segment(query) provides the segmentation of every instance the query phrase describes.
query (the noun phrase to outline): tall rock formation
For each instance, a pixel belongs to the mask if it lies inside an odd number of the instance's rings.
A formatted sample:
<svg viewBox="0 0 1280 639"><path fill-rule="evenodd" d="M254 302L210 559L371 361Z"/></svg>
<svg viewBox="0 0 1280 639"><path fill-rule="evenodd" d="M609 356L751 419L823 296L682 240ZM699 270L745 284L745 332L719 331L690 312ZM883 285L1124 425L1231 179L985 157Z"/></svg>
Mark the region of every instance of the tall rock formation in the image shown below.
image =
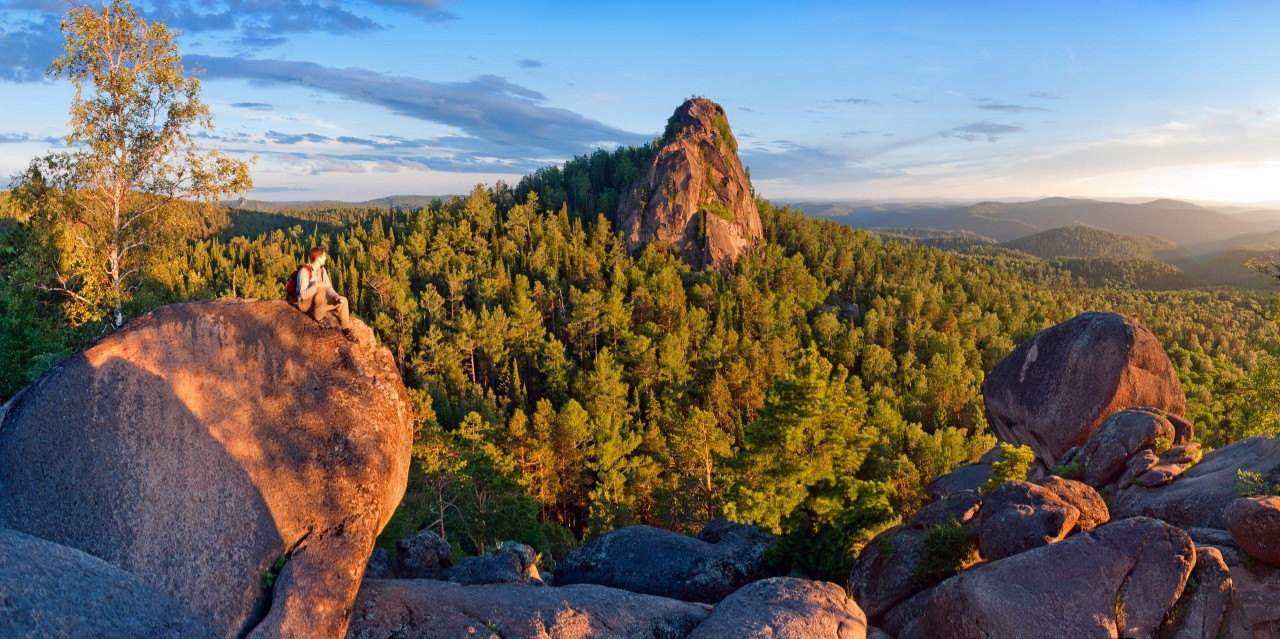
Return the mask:
<svg viewBox="0 0 1280 639"><path fill-rule="evenodd" d="M408 396L391 355L362 323L354 322L362 343L351 345L337 330L326 330L282 301L222 300L163 307L135 320L50 371L0 409L0 525L84 551L134 575L196 613L221 637L343 637L367 558L405 490L412 439L412 418Z"/></svg>
<svg viewBox="0 0 1280 639"><path fill-rule="evenodd" d="M737 144L721 106L704 98L692 98L681 105L669 120L660 148L619 203L617 221L629 249L633 252L654 241L670 244L687 262L700 267L711 266L725 271L762 239L762 226L747 176L737 155Z"/></svg>

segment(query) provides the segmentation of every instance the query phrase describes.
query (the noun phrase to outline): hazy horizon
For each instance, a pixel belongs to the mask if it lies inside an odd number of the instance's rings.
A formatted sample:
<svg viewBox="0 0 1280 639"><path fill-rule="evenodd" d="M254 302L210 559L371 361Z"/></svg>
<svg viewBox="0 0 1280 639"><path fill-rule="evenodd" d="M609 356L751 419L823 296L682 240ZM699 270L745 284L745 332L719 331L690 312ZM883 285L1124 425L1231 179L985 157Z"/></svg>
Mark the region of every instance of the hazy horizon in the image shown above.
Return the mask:
<svg viewBox="0 0 1280 639"><path fill-rule="evenodd" d="M204 95L219 128L205 139L240 157L257 156L251 199L363 201L396 193L463 193L479 182L508 181L591 150L646 142L659 134L672 111L689 95L703 95L724 105L759 194L777 200L977 201L1061 196L1101 199L1161 198L1273 206L1280 196L1280 89L1266 65L1280 50L1268 27L1280 16L1280 6L1144 2L1038 4L933 2L920 4L815 2L801 5L655 2L638 7L569 1L543 6L517 2L472 3L446 0L368 0L340 5L291 0L265 5L237 0L194 5L159 0L136 3L142 14L181 30L186 66L203 68ZM0 127L0 186L32 158L62 145L72 87L42 74L61 46L57 24L67 4L55 0L0 0L0 101L8 118Z"/></svg>

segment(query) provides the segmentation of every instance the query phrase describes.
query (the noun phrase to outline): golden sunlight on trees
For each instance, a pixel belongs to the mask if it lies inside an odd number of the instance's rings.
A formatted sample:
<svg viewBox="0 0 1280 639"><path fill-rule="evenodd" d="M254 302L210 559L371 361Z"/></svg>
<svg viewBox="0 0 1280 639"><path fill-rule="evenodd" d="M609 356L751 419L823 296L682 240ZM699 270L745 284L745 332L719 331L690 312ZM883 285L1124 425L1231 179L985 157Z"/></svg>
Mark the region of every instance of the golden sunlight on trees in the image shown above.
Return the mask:
<svg viewBox="0 0 1280 639"><path fill-rule="evenodd" d="M70 321L79 324L105 318L116 328L124 322L124 307L143 268L163 252L191 236L202 223L199 210L189 200L216 201L220 194L242 193L253 187L246 163L195 145L191 135L194 129L212 130L212 115L201 99L199 80L185 75L174 32L160 22L148 22L125 0L108 0L99 9L76 5L60 23L66 38L65 52L46 71L52 79L68 79L75 87L67 140L70 150L35 159L14 181L14 195L28 208L54 245L48 289L66 296Z"/></svg>

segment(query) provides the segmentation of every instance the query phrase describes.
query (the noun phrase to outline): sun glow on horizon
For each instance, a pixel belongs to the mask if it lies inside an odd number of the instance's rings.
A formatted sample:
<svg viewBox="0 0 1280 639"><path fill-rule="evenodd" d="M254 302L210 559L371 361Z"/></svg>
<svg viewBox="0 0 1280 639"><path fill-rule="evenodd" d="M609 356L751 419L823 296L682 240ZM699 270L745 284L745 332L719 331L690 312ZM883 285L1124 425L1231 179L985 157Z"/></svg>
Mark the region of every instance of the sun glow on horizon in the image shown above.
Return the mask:
<svg viewBox="0 0 1280 639"><path fill-rule="evenodd" d="M1074 191L1092 193L1099 197L1124 197L1140 194L1174 199L1248 203L1280 200L1280 160L1240 164L1214 164L1153 168L1140 171L1115 173L1073 181L1068 187Z"/></svg>

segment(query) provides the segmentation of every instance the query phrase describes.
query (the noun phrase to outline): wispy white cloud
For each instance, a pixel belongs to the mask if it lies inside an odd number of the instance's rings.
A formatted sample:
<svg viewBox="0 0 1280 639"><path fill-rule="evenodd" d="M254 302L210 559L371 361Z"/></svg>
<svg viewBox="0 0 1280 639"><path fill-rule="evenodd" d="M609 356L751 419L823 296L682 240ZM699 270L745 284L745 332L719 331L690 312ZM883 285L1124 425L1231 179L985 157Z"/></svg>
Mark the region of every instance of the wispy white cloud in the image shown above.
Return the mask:
<svg viewBox="0 0 1280 639"><path fill-rule="evenodd" d="M1008 135L1024 131L1023 126L994 123L988 121L981 121L960 126L939 133L944 137L952 137L971 142L985 140L993 143Z"/></svg>
<svg viewBox="0 0 1280 639"><path fill-rule="evenodd" d="M382 107L403 116L446 125L460 130L470 140L458 140L474 151L483 151L495 156L513 157L554 155L564 157L602 147L643 143L647 137L610 126L565 109L545 106L545 95L497 76L487 75L465 82L444 83L407 77L386 75L365 69L327 67L308 62L201 56L188 56L188 61L206 68L208 80L228 78L242 79L262 85L285 85L311 88L352 100Z"/></svg>
<svg viewBox="0 0 1280 639"><path fill-rule="evenodd" d="M1026 105L1009 103L990 98L978 98L979 105L978 109L1009 113L1052 112L1053 109L1038 105Z"/></svg>
<svg viewBox="0 0 1280 639"><path fill-rule="evenodd" d="M834 102L841 103L859 105L880 105L881 103L875 100L867 98L851 97L839 98L833 100Z"/></svg>
<svg viewBox="0 0 1280 639"><path fill-rule="evenodd" d="M344 3L324 0L140 0L134 4L144 16L188 33L230 32L241 45L260 48L283 44L293 37L313 33L325 33L337 35L359 35L389 27L359 8L383 7L408 13L426 21L445 21L455 19L455 15L446 9L446 0L368 0L356 3ZM58 28L59 19L72 5L64 0L5 0L0 3L0 67L0 79L18 82L40 81L46 67L61 50L62 36Z"/></svg>

